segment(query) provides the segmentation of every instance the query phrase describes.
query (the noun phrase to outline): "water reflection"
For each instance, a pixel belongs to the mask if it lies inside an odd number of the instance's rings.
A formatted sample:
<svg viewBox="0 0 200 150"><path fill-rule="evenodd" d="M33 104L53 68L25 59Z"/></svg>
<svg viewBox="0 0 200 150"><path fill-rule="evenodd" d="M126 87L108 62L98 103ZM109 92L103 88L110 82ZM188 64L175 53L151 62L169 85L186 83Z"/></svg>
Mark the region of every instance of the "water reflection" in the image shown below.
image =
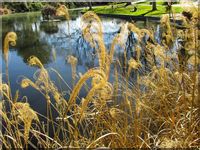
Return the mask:
<svg viewBox="0 0 200 150"><path fill-rule="evenodd" d="M44 22L40 24L40 30L46 33L47 34L52 34L57 33L59 29L58 30L58 26L56 22Z"/></svg>
<svg viewBox="0 0 200 150"><path fill-rule="evenodd" d="M55 68L63 77L67 83L71 86L71 66L66 61L66 56L71 55L77 57L78 61L77 68L77 72L82 72L83 74L87 70L94 67L98 66L98 61L96 52L84 39L81 32L81 21L80 12L76 11L71 12L70 29L70 33L68 34L67 21L53 22L42 22L40 13L29 13L21 15L2 19L2 27L3 29L2 34L5 38L6 33L10 31L16 32L18 37L17 44L15 47L11 47L9 57L9 71L12 90L13 92L20 88L19 84L17 84L18 77L22 75L32 79L33 75L37 68L31 67L27 65L27 60L32 54L39 58L46 68ZM110 45L115 35L119 32L121 24L125 22L125 21L119 19L107 18L102 18L103 29L104 33L104 39L107 49L110 49ZM41 103L44 98L31 88L20 90L20 96L26 95L32 107L40 113L45 115L45 108L41 108ZM117 50L114 56L119 58L121 62L124 62L123 57L123 49L117 46ZM144 21L139 21L135 23L142 28L146 25ZM58 84L54 73L50 73L51 78ZM67 87L63 85L59 85L60 89L68 91ZM53 58L53 53L52 49L55 49L56 55L56 59ZM85 92L80 92L80 97L84 96ZM3 61L3 72L5 72L5 64ZM131 55L135 56L132 49ZM131 48L134 43L130 43ZM155 25L151 23L152 27Z"/></svg>

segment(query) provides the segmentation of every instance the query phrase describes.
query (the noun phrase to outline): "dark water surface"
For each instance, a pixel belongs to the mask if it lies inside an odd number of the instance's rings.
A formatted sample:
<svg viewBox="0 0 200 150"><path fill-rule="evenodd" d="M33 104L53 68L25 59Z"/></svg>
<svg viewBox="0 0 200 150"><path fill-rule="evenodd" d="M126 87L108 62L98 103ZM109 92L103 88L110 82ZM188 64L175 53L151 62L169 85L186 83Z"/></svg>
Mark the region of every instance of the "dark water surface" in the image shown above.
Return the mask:
<svg viewBox="0 0 200 150"><path fill-rule="evenodd" d="M27 96L28 101L33 109L42 114L46 115L46 103L44 97L38 92L34 89L30 87L25 89L21 89L19 82L21 77L25 76L33 80L34 80L33 76L37 69L36 67L29 66L27 63L27 59L32 55L38 57L47 69L53 68L58 71L71 88L72 85L71 68L70 64L67 63L66 58L69 54L77 57L78 61L77 68L77 73L81 72L82 73L86 72L89 69L98 66L98 60L96 55L94 55L95 52L83 38L81 31L81 15L78 11L71 12L70 29L70 37L68 34L67 21L53 22L42 22L41 13L28 13L17 15L13 15L9 17L2 17L2 37L3 39L7 32L14 31L18 35L17 44L15 47L10 47L9 58L9 77L11 85L12 94L14 95L15 91L19 89L19 93L20 97ZM105 42L107 48L109 48L113 38L119 30L121 23L126 21L112 18L102 18L104 34L104 38ZM54 72L50 71L50 76L53 81L57 84L58 88L62 91L69 91L69 88L61 82L59 82L58 78ZM143 28L150 25L156 30L157 28L157 24L153 22L136 21L136 23L139 27ZM5 63L3 57L1 57L3 76L3 81L6 81L5 74ZM123 52L123 50L119 48L116 52L115 57L120 56ZM84 90L82 90L79 95L80 97L85 96ZM54 51L56 54L56 61L53 56L53 55ZM67 94L66 98L70 96Z"/></svg>

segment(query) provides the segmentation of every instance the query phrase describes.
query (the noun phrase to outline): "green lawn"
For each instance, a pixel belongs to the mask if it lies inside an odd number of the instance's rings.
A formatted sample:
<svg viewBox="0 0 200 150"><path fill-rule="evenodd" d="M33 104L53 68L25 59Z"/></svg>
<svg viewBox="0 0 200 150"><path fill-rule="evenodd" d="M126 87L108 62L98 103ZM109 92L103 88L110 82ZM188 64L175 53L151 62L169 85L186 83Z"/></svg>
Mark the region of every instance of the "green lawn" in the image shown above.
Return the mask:
<svg viewBox="0 0 200 150"><path fill-rule="evenodd" d="M98 14L106 14L123 15L140 16L161 16L161 15L166 13L166 9L165 6L158 4L157 5L157 10L155 11L151 11L152 7L149 3L144 3L136 4L137 10L136 12L132 12L130 11L134 9L134 7L135 6L131 5L127 7L122 7L125 5L123 4L114 5L113 9L111 5L101 6L93 8L93 11L97 13ZM180 7L174 6L173 8L172 6L174 14L175 13L180 13L184 10ZM88 10L83 10L84 12Z"/></svg>

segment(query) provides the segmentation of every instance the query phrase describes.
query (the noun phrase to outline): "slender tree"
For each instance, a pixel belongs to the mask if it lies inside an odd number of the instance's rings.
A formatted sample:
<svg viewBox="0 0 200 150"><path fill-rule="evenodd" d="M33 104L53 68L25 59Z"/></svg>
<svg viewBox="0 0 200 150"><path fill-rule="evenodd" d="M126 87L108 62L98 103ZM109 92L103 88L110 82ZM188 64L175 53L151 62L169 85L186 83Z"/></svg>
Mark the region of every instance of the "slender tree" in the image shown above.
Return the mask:
<svg viewBox="0 0 200 150"><path fill-rule="evenodd" d="M92 10L92 5L91 1L89 2L87 2L89 7L89 10Z"/></svg>
<svg viewBox="0 0 200 150"><path fill-rule="evenodd" d="M152 11L157 10L156 1L157 0L152 0L152 10L154 10Z"/></svg>

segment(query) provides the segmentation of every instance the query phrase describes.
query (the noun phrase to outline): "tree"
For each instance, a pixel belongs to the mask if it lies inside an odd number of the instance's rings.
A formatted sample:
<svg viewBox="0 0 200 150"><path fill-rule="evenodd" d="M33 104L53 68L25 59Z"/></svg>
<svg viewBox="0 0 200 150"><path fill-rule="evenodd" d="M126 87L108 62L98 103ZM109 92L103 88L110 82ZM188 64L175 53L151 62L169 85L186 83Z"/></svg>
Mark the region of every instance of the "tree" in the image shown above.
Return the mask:
<svg viewBox="0 0 200 150"><path fill-rule="evenodd" d="M92 10L92 3L91 2L87 2L89 7L89 10Z"/></svg>
<svg viewBox="0 0 200 150"><path fill-rule="evenodd" d="M41 11L43 19L45 20L49 20L54 16L56 15L56 10L53 6L49 5L46 5Z"/></svg>
<svg viewBox="0 0 200 150"><path fill-rule="evenodd" d="M126 7L128 6L131 5L131 2L126 2L125 8Z"/></svg>
<svg viewBox="0 0 200 150"><path fill-rule="evenodd" d="M157 10L156 1L157 0L153 0L152 3L152 11Z"/></svg>

